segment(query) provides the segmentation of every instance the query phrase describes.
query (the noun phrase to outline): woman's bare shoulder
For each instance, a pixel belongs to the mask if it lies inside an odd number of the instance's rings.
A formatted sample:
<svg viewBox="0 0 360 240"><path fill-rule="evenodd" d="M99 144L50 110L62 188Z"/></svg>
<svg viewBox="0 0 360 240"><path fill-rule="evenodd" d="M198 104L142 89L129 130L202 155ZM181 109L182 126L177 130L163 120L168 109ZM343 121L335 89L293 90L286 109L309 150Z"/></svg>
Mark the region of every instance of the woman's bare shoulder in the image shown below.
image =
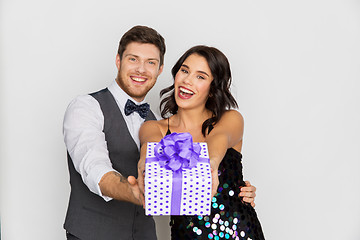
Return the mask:
<svg viewBox="0 0 360 240"><path fill-rule="evenodd" d="M167 128L167 120L163 119L161 120L150 120L143 123L140 129L140 139L141 137L141 136L156 135L160 136L160 135L164 136L166 134Z"/></svg>
<svg viewBox="0 0 360 240"><path fill-rule="evenodd" d="M237 121L243 123L244 121L244 119L242 115L239 111L235 110L226 110L221 119L221 120L228 121L232 121L230 122Z"/></svg>

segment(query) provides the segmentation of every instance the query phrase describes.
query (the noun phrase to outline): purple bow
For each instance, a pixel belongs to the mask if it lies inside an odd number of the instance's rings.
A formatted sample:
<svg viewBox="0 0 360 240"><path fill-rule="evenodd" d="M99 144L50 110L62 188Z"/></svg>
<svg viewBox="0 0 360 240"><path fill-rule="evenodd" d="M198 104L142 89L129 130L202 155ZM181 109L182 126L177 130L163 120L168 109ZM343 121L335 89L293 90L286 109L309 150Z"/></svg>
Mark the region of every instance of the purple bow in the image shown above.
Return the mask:
<svg viewBox="0 0 360 240"><path fill-rule="evenodd" d="M173 171L177 171L186 168L190 169L196 166L199 160L199 158L201 147L198 143L193 143L191 133L174 133L165 136L155 147L155 155L159 161L159 165Z"/></svg>

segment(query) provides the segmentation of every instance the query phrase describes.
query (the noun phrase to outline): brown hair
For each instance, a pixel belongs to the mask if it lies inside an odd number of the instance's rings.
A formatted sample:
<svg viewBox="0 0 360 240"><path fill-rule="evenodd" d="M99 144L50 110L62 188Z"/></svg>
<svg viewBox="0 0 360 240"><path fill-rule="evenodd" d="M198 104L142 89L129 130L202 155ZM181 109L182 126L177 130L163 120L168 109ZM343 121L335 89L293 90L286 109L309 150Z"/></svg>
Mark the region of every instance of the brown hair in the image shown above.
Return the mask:
<svg viewBox="0 0 360 240"><path fill-rule="evenodd" d="M235 99L230 92L231 78L231 74L230 65L226 56L221 51L216 48L202 45L198 45L191 48L184 53L176 63L172 69L172 75L174 79L177 73L186 59L193 54L198 54L206 59L212 74L214 78L210 86L209 96L205 105L205 107L211 111L213 115L202 124L202 134L205 136L206 131L211 125L215 125L220 119L226 110L232 107L237 108L238 106ZM161 113L162 118L166 118L168 114L176 114L178 110L178 106L176 103L174 93L174 84L171 86L160 91L160 96L167 95L160 103Z"/></svg>
<svg viewBox="0 0 360 240"><path fill-rule="evenodd" d="M133 27L124 34L121 39L119 44L118 53L120 57L120 59L122 59L122 55L126 48L128 44L132 42L145 43L153 44L154 45L159 49L160 53L160 66L163 65L164 59L164 55L166 50L165 41L163 37L155 30L146 26L139 26L139 25Z"/></svg>

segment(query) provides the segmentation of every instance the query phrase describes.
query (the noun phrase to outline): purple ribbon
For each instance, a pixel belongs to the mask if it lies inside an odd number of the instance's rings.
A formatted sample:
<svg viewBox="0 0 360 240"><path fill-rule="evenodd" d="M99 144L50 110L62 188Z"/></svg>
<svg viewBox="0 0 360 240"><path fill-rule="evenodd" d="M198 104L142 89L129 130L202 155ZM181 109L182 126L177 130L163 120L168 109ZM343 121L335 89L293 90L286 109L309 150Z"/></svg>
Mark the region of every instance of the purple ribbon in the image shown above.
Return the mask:
<svg viewBox="0 0 360 240"><path fill-rule="evenodd" d="M193 143L191 133L173 133L165 136L155 147L155 155L159 160L159 165L169 170L176 171L186 168L190 169L196 166L198 162L201 148L198 143Z"/></svg>
<svg viewBox="0 0 360 240"><path fill-rule="evenodd" d="M196 166L198 162L207 162L210 160L206 158L200 158L201 147L199 143L193 143L191 133L173 133L165 136L155 147L154 150L155 154L155 158L148 158L146 162L153 162L157 161L159 165L169 170L173 171L172 191L171 202L171 215L180 215L181 200L182 186L182 175L183 169L190 169Z"/></svg>

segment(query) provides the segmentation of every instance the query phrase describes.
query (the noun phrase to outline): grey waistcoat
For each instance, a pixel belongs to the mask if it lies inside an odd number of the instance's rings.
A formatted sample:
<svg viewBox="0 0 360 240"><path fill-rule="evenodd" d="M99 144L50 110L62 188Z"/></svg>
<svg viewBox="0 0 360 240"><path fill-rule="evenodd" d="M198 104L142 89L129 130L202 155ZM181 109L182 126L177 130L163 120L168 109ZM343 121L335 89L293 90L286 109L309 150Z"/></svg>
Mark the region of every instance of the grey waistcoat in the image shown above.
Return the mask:
<svg viewBox="0 0 360 240"><path fill-rule="evenodd" d="M114 200L108 202L104 201L101 197L91 192L83 182L80 175L75 169L72 161L68 153L68 164L70 175L70 180L71 190L68 208L64 226L67 231L83 240L128 240L137 239L142 240L149 239L153 240L156 239L155 224L153 218L145 215L142 206L138 206L131 203ZM110 159L114 168L127 178L130 175L137 177L137 163L139 159L139 152L136 144L128 131L125 121L114 98L107 88L98 92L91 94L99 103L104 116L104 131ZM146 120L155 120L154 114L150 111Z"/></svg>

